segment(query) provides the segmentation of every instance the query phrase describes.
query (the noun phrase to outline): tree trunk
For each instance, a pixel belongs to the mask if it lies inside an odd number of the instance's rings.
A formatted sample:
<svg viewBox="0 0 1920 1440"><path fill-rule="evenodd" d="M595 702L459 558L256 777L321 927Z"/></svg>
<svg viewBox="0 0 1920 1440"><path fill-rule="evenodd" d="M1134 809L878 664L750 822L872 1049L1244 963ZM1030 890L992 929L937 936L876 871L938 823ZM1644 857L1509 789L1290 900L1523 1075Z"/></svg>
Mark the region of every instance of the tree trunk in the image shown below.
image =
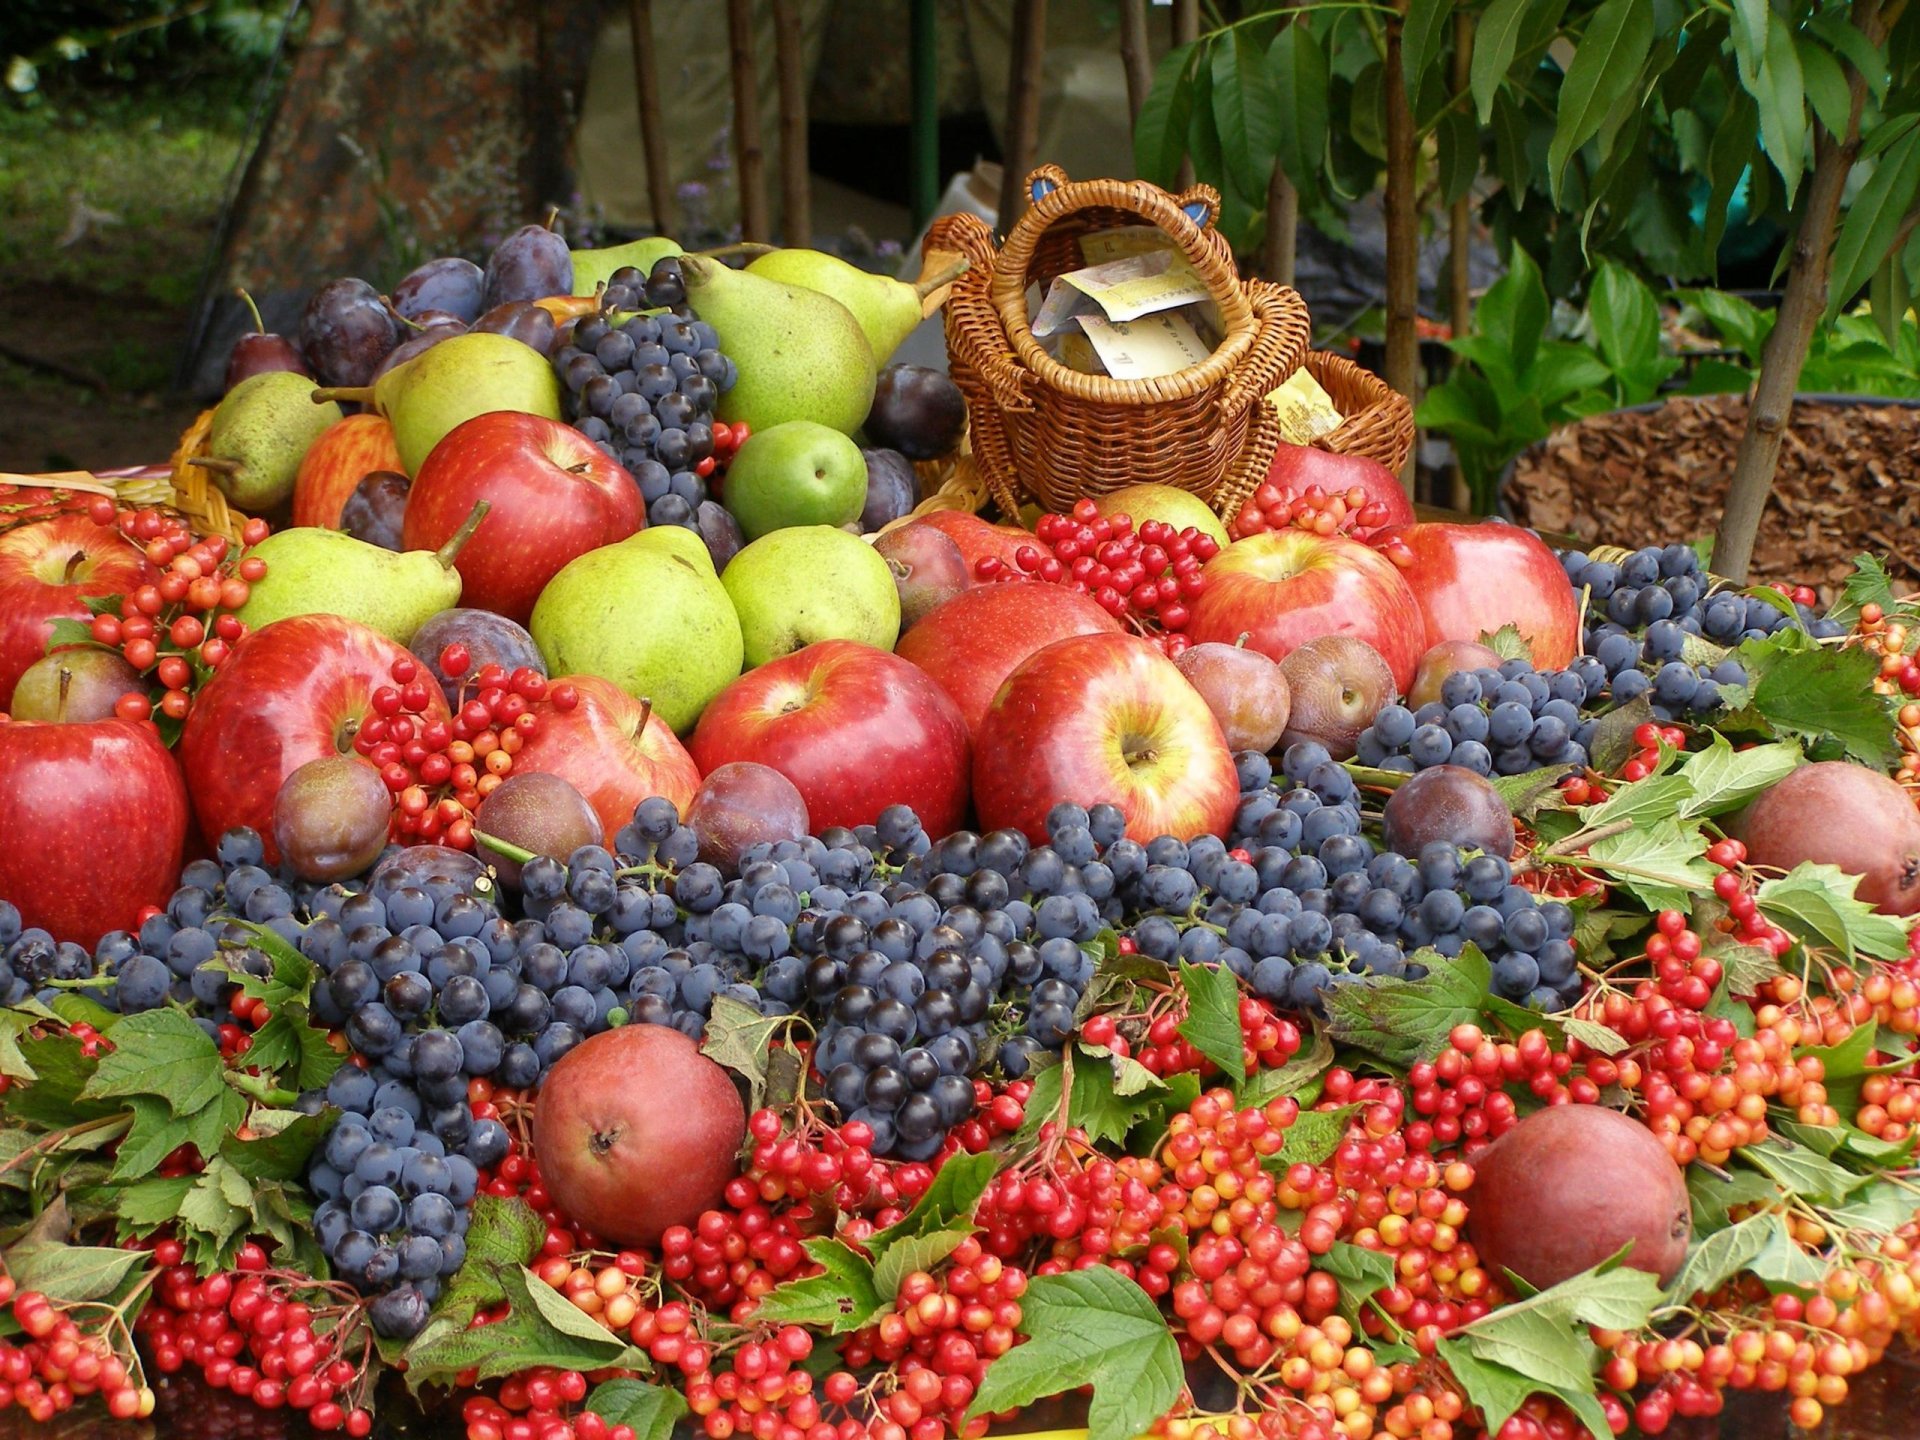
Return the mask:
<svg viewBox="0 0 1920 1440"><path fill-rule="evenodd" d="M1036 160L1043 73L1047 8L1046 0L1015 0L1014 8L1002 190L997 220L1001 234L1008 234L1027 204L1026 179Z"/></svg>
<svg viewBox="0 0 1920 1440"><path fill-rule="evenodd" d="M1864 78L1849 65L1850 113L1846 135L1836 138L1816 126L1814 163L1776 323L1764 347L1760 374L1752 396L1723 514L1716 532L1710 565L1713 572L1735 583L1746 583L1754 545L1772 487L1794 396L1815 329L1827 305L1834 238L1846 180L1860 148L1859 128L1866 87ZM1852 19L1873 46L1880 44L1879 0L1862 0Z"/></svg>
<svg viewBox="0 0 1920 1440"><path fill-rule="evenodd" d="M1267 197L1266 228L1262 251L1261 272L1268 280L1290 286L1294 283L1298 221L1298 193L1277 162L1271 175Z"/></svg>
<svg viewBox="0 0 1920 1440"><path fill-rule="evenodd" d="M1382 81L1385 105L1386 180L1384 197L1386 258L1385 381L1417 404L1419 397L1419 362L1417 328L1419 228L1417 214L1416 143L1403 69L1402 34L1408 0L1396 0L1396 10L1386 18L1384 71ZM1400 478L1410 496L1414 491L1415 465L1411 454Z"/></svg>
<svg viewBox="0 0 1920 1440"><path fill-rule="evenodd" d="M1448 316L1452 335L1459 337L1470 333L1472 306L1470 264L1472 197L1470 193L1454 201L1449 209L1448 296ZM1459 96L1470 88L1473 33L1473 17L1469 11L1461 9L1455 11L1455 41L1451 77L1452 93ZM1471 498L1462 472L1457 464L1453 468L1453 504L1456 509L1471 508Z"/></svg>
<svg viewBox="0 0 1920 1440"><path fill-rule="evenodd" d="M665 130L661 110L656 52L651 16L652 0L630 0L629 12L639 125L646 166L649 203L655 230L668 235L674 228L673 196Z"/></svg>
<svg viewBox="0 0 1920 1440"><path fill-rule="evenodd" d="M1172 16L1173 43L1176 47L1196 41L1200 33L1198 0L1171 0ZM1194 183L1194 172L1190 158L1183 159L1177 175L1176 186L1183 189Z"/></svg>
<svg viewBox="0 0 1920 1440"><path fill-rule="evenodd" d="M1121 52L1127 87L1130 122L1135 122L1151 86L1153 64L1150 51L1145 0L1121 0Z"/></svg>
<svg viewBox="0 0 1920 1440"><path fill-rule="evenodd" d="M812 231L806 83L804 72L805 33L797 0L773 0L773 22L776 52L782 203L782 233L789 247L805 247L811 245Z"/></svg>
<svg viewBox="0 0 1920 1440"><path fill-rule="evenodd" d="M733 135L743 240L763 242L771 238L760 123L758 109L758 80L753 41L754 20L752 0L729 0L730 65L733 94Z"/></svg>

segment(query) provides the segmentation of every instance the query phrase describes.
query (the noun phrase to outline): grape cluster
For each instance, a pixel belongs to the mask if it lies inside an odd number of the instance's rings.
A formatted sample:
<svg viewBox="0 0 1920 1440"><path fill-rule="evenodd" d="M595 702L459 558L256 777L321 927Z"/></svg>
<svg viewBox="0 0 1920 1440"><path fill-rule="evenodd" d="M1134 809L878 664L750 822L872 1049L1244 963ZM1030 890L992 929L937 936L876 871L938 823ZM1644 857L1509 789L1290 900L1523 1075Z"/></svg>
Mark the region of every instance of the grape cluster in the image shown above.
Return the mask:
<svg viewBox="0 0 1920 1440"><path fill-rule="evenodd" d="M563 390L563 413L581 432L627 469L645 499L649 523L693 526L697 507L708 497L704 477L712 473L716 438L715 405L737 378L737 365L720 350L717 332L688 309L677 264L669 257L644 278L635 267L622 267L610 281L605 311L576 320L551 360Z"/></svg>
<svg viewBox="0 0 1920 1440"><path fill-rule="evenodd" d="M1540 672L1523 659L1507 659L1498 667L1456 672L1443 681L1439 698L1411 709L1401 703L1384 706L1358 738L1356 757L1362 764L1408 773L1450 763L1484 776L1513 776L1549 766L1585 766L1596 722L1589 712L1605 705L1610 677L1597 659L1583 655L1565 670Z"/></svg>

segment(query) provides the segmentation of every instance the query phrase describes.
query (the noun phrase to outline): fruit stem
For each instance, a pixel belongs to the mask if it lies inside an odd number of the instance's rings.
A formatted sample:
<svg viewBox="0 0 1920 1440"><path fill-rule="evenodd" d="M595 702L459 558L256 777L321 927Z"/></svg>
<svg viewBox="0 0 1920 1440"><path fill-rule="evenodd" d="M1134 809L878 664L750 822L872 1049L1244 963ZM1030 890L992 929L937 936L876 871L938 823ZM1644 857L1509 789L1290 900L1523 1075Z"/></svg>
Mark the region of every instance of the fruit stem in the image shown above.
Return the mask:
<svg viewBox="0 0 1920 1440"><path fill-rule="evenodd" d="M360 387L326 387L316 388L312 393L313 403L319 404L331 401L344 401L352 403L374 404L375 394L373 386Z"/></svg>
<svg viewBox="0 0 1920 1440"><path fill-rule="evenodd" d="M475 842L495 852L504 858L523 865L537 857L537 853L475 828L472 833Z"/></svg>
<svg viewBox="0 0 1920 1440"><path fill-rule="evenodd" d="M236 473L241 467L240 462L230 459L207 456L205 457L190 457L185 463L224 474Z"/></svg>
<svg viewBox="0 0 1920 1440"><path fill-rule="evenodd" d="M918 297L924 301L931 293L956 280L970 269L970 262L964 255L923 277L913 287Z"/></svg>
<svg viewBox="0 0 1920 1440"><path fill-rule="evenodd" d="M738 255L756 257L773 252L780 247L763 242L741 241L726 245L691 253L701 258L721 259Z"/></svg>
<svg viewBox="0 0 1920 1440"><path fill-rule="evenodd" d="M554 230L559 216L560 211L558 206L551 206L544 223L544 228L550 232Z"/></svg>
<svg viewBox="0 0 1920 1440"><path fill-rule="evenodd" d="M490 509L490 502L480 499L460 527L436 552L436 558L443 567L451 570L458 555L476 531Z"/></svg>
<svg viewBox="0 0 1920 1440"><path fill-rule="evenodd" d="M56 716L64 721L67 700L72 679L72 671L62 664L58 669Z"/></svg>
<svg viewBox="0 0 1920 1440"><path fill-rule="evenodd" d="M251 317L255 333L265 333L263 321L259 309L246 288L242 287L236 287L235 293L241 298Z"/></svg>
<svg viewBox="0 0 1920 1440"><path fill-rule="evenodd" d="M653 713L653 704L650 697L641 697L642 715L641 721L636 733L636 737L644 737Z"/></svg>

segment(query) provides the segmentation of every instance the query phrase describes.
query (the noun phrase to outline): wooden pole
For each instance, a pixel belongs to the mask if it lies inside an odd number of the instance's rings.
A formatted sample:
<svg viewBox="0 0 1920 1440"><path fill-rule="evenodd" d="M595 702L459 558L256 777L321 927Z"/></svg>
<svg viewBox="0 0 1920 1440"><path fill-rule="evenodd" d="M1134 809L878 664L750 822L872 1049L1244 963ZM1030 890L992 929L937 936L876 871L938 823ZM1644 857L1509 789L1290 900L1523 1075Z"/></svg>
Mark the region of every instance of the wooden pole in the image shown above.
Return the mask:
<svg viewBox="0 0 1920 1440"><path fill-rule="evenodd" d="M733 132L742 237L749 241L768 241L771 235L758 104L758 81L753 42L753 0L729 0L728 10L733 107Z"/></svg>
<svg viewBox="0 0 1920 1440"><path fill-rule="evenodd" d="M1135 123L1151 86L1153 68L1147 26L1146 0L1121 0L1120 15L1121 20L1120 45L1127 87L1130 121Z"/></svg>
<svg viewBox="0 0 1920 1440"><path fill-rule="evenodd" d="M1261 259L1261 273L1268 280L1291 286L1295 275L1298 220L1298 192L1276 159L1269 181L1266 206L1266 226ZM1282 20L1282 24L1293 23L1289 17Z"/></svg>
<svg viewBox="0 0 1920 1440"><path fill-rule="evenodd" d="M675 218L672 187L664 124L662 118L654 37L651 16L652 0L629 0L630 29L641 137L645 158L648 198L655 230L663 234L672 233Z"/></svg>
<svg viewBox="0 0 1920 1440"><path fill-rule="evenodd" d="M1014 0L1004 167L998 218L1000 233L1008 233L1026 204L1026 177L1035 164L1042 90L1047 7L1046 0Z"/></svg>
<svg viewBox="0 0 1920 1440"><path fill-rule="evenodd" d="M1385 347L1385 381L1417 404L1419 396L1417 320L1418 294L1418 245L1416 145L1403 68L1402 35L1408 0L1396 0L1395 9L1386 16L1383 85L1385 108L1386 179L1384 195L1386 262ZM1411 455L1400 479L1410 496L1414 492L1415 466Z"/></svg>
<svg viewBox="0 0 1920 1440"><path fill-rule="evenodd" d="M910 55L910 189L913 223L916 229L929 221L939 202L942 181L939 171L939 102L936 0L912 0L909 27Z"/></svg>
<svg viewBox="0 0 1920 1440"><path fill-rule="evenodd" d="M1198 0L1172 0L1172 18L1173 42L1176 47L1196 41L1200 33ZM1191 159L1183 159L1177 174L1176 184L1179 189L1190 186L1195 179Z"/></svg>
<svg viewBox="0 0 1920 1440"><path fill-rule="evenodd" d="M773 20L775 37L778 92L782 210L782 232L788 247L805 247L811 245L812 231L807 105L804 71L804 31L797 0L773 0Z"/></svg>
<svg viewBox="0 0 1920 1440"><path fill-rule="evenodd" d="M1449 244L1448 261L1448 311L1452 335L1461 338L1470 332L1472 306L1470 261L1472 198L1470 192L1451 203L1448 219ZM1461 7L1455 11L1455 45L1451 69L1452 92L1458 96L1470 88L1474 24L1471 12ZM1470 508L1471 500L1463 473L1457 464L1453 470L1453 506L1458 509Z"/></svg>

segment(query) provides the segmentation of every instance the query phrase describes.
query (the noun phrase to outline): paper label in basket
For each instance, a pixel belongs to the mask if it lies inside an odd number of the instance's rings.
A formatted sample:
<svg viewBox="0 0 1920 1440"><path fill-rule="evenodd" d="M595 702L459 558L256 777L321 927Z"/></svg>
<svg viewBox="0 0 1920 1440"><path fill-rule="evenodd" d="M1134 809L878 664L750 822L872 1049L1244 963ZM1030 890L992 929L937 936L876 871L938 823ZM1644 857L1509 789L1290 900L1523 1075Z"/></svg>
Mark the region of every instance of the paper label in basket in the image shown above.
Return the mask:
<svg viewBox="0 0 1920 1440"><path fill-rule="evenodd" d="M1079 246L1084 260L1091 266L1127 257L1161 251L1170 251L1176 249L1173 238L1155 226L1133 225L1092 232L1081 236Z"/></svg>
<svg viewBox="0 0 1920 1440"><path fill-rule="evenodd" d="M1184 314L1169 312L1131 321L1114 322L1097 315L1079 315L1078 322L1111 378L1127 380L1147 379L1172 374L1203 361L1211 351Z"/></svg>
<svg viewBox="0 0 1920 1440"><path fill-rule="evenodd" d="M1338 428L1344 419L1328 394L1306 368L1301 367L1266 397L1278 413L1283 439L1290 444L1307 445Z"/></svg>
<svg viewBox="0 0 1920 1440"><path fill-rule="evenodd" d="M1208 299L1206 287L1176 252L1164 250L1126 257L1067 273L1055 280L1031 326L1035 335L1043 337L1064 329L1078 314L1102 312L1109 320L1124 321Z"/></svg>

